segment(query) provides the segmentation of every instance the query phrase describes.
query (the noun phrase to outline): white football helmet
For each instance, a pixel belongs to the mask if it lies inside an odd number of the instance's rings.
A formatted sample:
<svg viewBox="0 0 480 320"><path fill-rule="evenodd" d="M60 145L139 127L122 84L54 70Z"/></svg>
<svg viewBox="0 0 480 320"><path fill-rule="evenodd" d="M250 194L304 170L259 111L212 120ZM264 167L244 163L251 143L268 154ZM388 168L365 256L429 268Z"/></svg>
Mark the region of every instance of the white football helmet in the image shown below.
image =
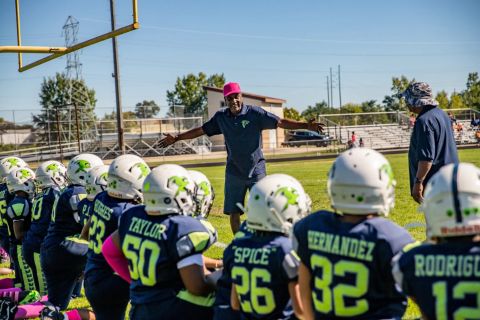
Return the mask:
<svg viewBox="0 0 480 320"><path fill-rule="evenodd" d="M110 165L108 173L108 181L107 190L108 194L116 198L136 200L138 202L142 202L143 198L141 189L145 179L150 172L150 169L143 159L135 155L128 154L117 157Z"/></svg>
<svg viewBox="0 0 480 320"><path fill-rule="evenodd" d="M86 179L86 184L85 188L87 193L87 199L91 201L94 200L95 196L99 193L106 190L108 184L107 179L109 167L108 165L102 165L92 168L88 173Z"/></svg>
<svg viewBox="0 0 480 320"><path fill-rule="evenodd" d="M395 188L396 182L394 178L392 169L387 159L381 154L374 150L366 148L354 148L340 154L336 159L332 166L328 175L327 189L332 205L336 212L357 215L364 215L372 213L387 216L394 206L395 198Z"/></svg>
<svg viewBox="0 0 480 320"><path fill-rule="evenodd" d="M450 164L443 167L430 179L426 187L424 195L424 201L419 209L425 213L427 228L427 237L450 237L480 234L480 169L469 163L461 163L459 164Z"/></svg>
<svg viewBox="0 0 480 320"><path fill-rule="evenodd" d="M67 168L67 177L70 183L79 185L84 186L86 185L86 181L87 173L93 168L100 165L104 164L102 160L98 156L91 154L87 153L83 153L76 156L69 161Z"/></svg>
<svg viewBox="0 0 480 320"><path fill-rule="evenodd" d="M27 163L23 160L20 158L12 156L8 157L7 157L0 160L0 183L2 183L6 182L6 178L9 173L13 170L17 168L21 168L28 167Z"/></svg>
<svg viewBox="0 0 480 320"><path fill-rule="evenodd" d="M12 193L19 191L23 191L27 193L31 199L33 197L35 190L35 173L29 168L17 168L9 173L6 179L7 187L9 192Z"/></svg>
<svg viewBox="0 0 480 320"><path fill-rule="evenodd" d="M247 226L252 229L262 231L278 232L289 235L295 222L306 216L310 211L310 200L299 181L289 175L283 174L273 174L267 176L259 181L252 187L246 207L247 219Z"/></svg>
<svg viewBox="0 0 480 320"><path fill-rule="evenodd" d="M188 170L188 172L194 181L196 185L196 192L194 197L196 204L196 209L193 216L199 216L204 218L208 217L208 215L212 207L215 196L213 188L208 178L202 173L198 171L194 170Z"/></svg>
<svg viewBox="0 0 480 320"><path fill-rule="evenodd" d="M151 214L158 215L175 214L188 215L192 215L195 210L195 204L194 197L196 185L186 169L178 165L172 164L165 164L154 168L145 180L143 186L143 193L145 206L145 210Z"/></svg>
<svg viewBox="0 0 480 320"><path fill-rule="evenodd" d="M51 160L51 161L42 162L35 172L36 178L36 183L41 189L54 186L63 187L66 183L66 174L67 168L60 162Z"/></svg>

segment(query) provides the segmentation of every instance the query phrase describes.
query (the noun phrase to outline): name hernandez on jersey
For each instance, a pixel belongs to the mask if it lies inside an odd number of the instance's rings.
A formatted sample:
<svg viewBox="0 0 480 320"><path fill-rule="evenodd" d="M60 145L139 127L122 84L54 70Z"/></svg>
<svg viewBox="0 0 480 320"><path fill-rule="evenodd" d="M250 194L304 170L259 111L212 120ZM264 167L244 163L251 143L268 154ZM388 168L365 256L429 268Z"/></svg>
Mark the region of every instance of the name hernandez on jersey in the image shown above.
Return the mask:
<svg viewBox="0 0 480 320"><path fill-rule="evenodd" d="M351 318L362 319L402 317L406 309L406 298L396 290L391 270L391 259L406 245L414 241L406 230L386 219L378 217L364 220L356 224L343 222L337 214L327 211L319 211L308 216L297 223L294 227L294 247L304 265L309 269L312 276L312 296L314 312L317 319Z"/></svg>
<svg viewBox="0 0 480 320"><path fill-rule="evenodd" d="M290 298L288 288L289 281L297 281L299 261L298 257L293 250L291 240L285 236L273 233L254 233L250 236L236 239L226 249L224 254L225 272L230 272L232 283L236 285L236 290L240 300L241 312L245 317L255 319L285 319L292 315L292 310L285 311L289 306Z"/></svg>
<svg viewBox="0 0 480 320"><path fill-rule="evenodd" d="M118 229L123 253L128 260L131 279L130 296L132 303L137 304L166 301L177 298L188 300L189 296L181 279L178 268L182 261L194 255L201 254L211 246L211 232L198 220L189 216L175 215L149 216L145 211L145 206L141 205L129 209L122 214Z"/></svg>
<svg viewBox="0 0 480 320"><path fill-rule="evenodd" d="M429 319L480 319L480 243L471 242L463 243L425 244L407 248L403 252L398 254L394 259L393 275L398 285L404 293L413 298L420 308L423 314Z"/></svg>

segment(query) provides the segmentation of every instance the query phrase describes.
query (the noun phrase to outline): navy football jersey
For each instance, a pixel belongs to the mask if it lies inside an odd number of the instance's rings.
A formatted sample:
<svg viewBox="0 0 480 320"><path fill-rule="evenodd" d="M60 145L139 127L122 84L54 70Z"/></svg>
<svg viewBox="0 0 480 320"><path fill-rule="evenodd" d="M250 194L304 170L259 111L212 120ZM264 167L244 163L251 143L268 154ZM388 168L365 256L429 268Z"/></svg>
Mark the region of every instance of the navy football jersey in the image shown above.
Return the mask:
<svg viewBox="0 0 480 320"><path fill-rule="evenodd" d="M79 185L72 185L62 190L62 191L54 204L50 222L47 234L42 245L46 248L60 244L65 238L81 234L82 226L79 222L78 207L78 203L87 196L85 188Z"/></svg>
<svg viewBox="0 0 480 320"><path fill-rule="evenodd" d="M113 270L106 261L101 251L103 243L110 234L117 230L119 219L123 212L135 205L131 202L123 199L114 198L108 195L107 191L103 191L95 197L90 219L91 221L89 232L89 242L88 257L85 272L86 277L97 279L100 279L112 274Z"/></svg>
<svg viewBox="0 0 480 320"><path fill-rule="evenodd" d="M128 260L131 279L130 296L132 303L138 304L167 301L179 297L189 296L181 279L177 264L184 259L197 254L202 254L210 245L210 233L201 222L192 217L180 215L162 215L158 216L148 215L145 211L145 207L142 205L131 208L122 214L118 231L121 242L122 251Z"/></svg>
<svg viewBox="0 0 480 320"><path fill-rule="evenodd" d="M395 287L391 265L392 258L406 245L414 241L407 231L389 220L378 217L364 220L356 224L342 222L339 215L326 211L319 211L308 216L294 225L294 246L302 262L309 270L312 276L311 286L313 307L316 319L352 318L357 319L381 319L401 317L406 310L407 300Z"/></svg>
<svg viewBox="0 0 480 320"><path fill-rule="evenodd" d="M462 243L425 244L416 247L396 256L394 266L394 275L397 282L403 292L414 299L427 319L440 319L445 320L452 319L480 319L480 243Z"/></svg>
<svg viewBox="0 0 480 320"><path fill-rule="evenodd" d="M231 278L239 297L242 315L249 319L283 319L289 317L284 312L290 301L288 285L292 281L297 281L299 260L292 248L292 241L287 237L274 233L261 233L257 232L248 237L234 239L224 252L224 267L226 272L230 272Z"/></svg>
<svg viewBox="0 0 480 320"><path fill-rule="evenodd" d="M83 226L87 223L90 218L93 209L93 205L94 201L86 198L84 198L79 202L78 207L78 211L81 225Z"/></svg>
<svg viewBox="0 0 480 320"><path fill-rule="evenodd" d="M15 196L9 204L7 208L7 213L6 217L9 231L10 244L20 244L23 242L16 239L14 231L13 224L16 221L24 221L24 229L28 230L30 224L31 214L31 201L27 198Z"/></svg>
<svg viewBox="0 0 480 320"><path fill-rule="evenodd" d="M7 211L8 204L13 200L14 196L13 194L9 193L7 187L6 183L2 183L1 185L0 183L0 229L4 229L6 230L6 234L9 234L7 219L6 215Z"/></svg>
<svg viewBox="0 0 480 320"><path fill-rule="evenodd" d="M230 272L231 271L224 268L221 276L217 282L216 288L215 301L215 306L221 306L225 307L230 305L231 286L232 282ZM238 230L233 239L236 239L244 237L251 236L254 231L248 228L245 220L240 226L239 232ZM225 250L223 260L225 267Z"/></svg>
<svg viewBox="0 0 480 320"><path fill-rule="evenodd" d="M32 206L31 225L25 236L23 245L28 247L35 252L39 252L41 244L46 236L51 218L54 203L59 196L60 190L55 187L50 187L45 189L34 198Z"/></svg>

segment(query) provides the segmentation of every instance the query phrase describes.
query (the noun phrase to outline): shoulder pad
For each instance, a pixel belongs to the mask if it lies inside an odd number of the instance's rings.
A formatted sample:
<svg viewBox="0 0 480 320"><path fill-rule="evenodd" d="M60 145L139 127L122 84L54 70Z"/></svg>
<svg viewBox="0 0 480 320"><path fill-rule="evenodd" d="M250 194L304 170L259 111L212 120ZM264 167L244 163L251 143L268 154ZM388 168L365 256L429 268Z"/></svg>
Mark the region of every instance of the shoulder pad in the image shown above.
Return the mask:
<svg viewBox="0 0 480 320"><path fill-rule="evenodd" d="M86 198L87 195L82 193L78 193L80 194L75 194L70 197L69 202L70 206L73 212L78 210L78 203L85 198Z"/></svg>

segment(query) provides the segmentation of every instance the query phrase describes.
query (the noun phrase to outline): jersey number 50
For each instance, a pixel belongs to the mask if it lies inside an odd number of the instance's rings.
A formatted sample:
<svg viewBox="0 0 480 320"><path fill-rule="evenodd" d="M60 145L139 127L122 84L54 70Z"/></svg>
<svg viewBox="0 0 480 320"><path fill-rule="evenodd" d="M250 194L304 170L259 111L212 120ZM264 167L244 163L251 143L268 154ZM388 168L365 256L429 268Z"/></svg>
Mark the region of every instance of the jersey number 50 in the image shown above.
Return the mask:
<svg viewBox="0 0 480 320"><path fill-rule="evenodd" d="M129 269L132 280L140 280L143 285L148 286L153 286L156 282L156 267L157 261L160 255L160 248L157 243L151 240L145 239L135 236L127 234L124 239L122 247L122 250L129 262Z"/></svg>
<svg viewBox="0 0 480 320"><path fill-rule="evenodd" d="M313 303L316 311L323 314L327 314L333 311L336 316L350 317L360 315L368 311L369 307L367 299L357 299L352 306L347 306L345 302L345 298L355 299L361 297L367 293L369 277L369 270L364 264L357 262L345 260L341 260L333 265L327 258L317 255L312 255L310 261L313 272L317 275L319 274L319 269L321 269L321 277L317 276L314 278L313 299ZM355 285L339 283L332 288L332 284L333 276L341 277L345 277L347 273L355 275Z"/></svg>

